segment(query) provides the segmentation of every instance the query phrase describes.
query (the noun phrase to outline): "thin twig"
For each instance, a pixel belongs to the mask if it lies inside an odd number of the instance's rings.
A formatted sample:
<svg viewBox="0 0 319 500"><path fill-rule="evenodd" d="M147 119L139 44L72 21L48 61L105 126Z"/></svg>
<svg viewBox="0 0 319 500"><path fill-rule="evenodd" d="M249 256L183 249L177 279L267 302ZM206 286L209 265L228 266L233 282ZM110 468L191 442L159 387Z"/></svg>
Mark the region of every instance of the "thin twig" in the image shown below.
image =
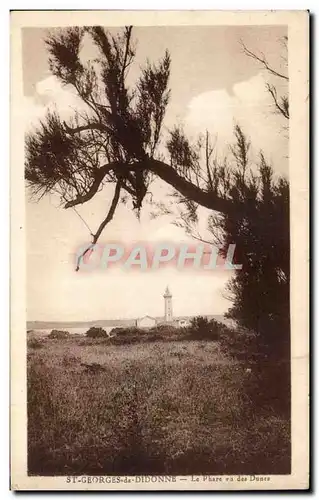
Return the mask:
<svg viewBox="0 0 319 500"><path fill-rule="evenodd" d="M83 259L88 252L93 249L105 227L113 218L117 205L119 201L121 188L121 180L119 179L116 185L114 194L112 202L109 210L107 215L103 221L100 225L96 233L92 235L92 242L84 252L78 257L77 262L76 271L80 270L80 264Z"/></svg>
<svg viewBox="0 0 319 500"><path fill-rule="evenodd" d="M252 58L260 62L264 67L267 71L275 76L279 77L288 81L289 80L288 76L284 75L285 74L280 73L271 67L267 61L264 55L262 53L262 57L259 56L255 53L249 50L242 41L240 43L244 51L244 52L247 56Z"/></svg>

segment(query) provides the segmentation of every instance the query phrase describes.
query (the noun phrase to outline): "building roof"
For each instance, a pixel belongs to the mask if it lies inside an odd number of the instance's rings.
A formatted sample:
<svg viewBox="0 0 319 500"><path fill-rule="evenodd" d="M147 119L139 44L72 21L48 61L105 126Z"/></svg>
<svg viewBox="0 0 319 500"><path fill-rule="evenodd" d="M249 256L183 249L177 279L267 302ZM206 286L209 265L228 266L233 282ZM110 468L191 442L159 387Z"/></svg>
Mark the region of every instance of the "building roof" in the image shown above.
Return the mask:
<svg viewBox="0 0 319 500"><path fill-rule="evenodd" d="M139 321L143 319L148 318L156 321L156 318L149 315L146 315L144 316L136 319Z"/></svg>

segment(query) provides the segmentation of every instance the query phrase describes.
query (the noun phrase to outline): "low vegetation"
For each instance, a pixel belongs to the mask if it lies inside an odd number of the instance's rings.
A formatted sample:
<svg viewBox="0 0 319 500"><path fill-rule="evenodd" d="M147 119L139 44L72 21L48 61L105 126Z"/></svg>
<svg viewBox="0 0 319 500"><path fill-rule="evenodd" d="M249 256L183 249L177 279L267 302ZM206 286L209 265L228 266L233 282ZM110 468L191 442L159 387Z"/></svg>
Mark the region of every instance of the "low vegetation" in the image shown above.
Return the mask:
<svg viewBox="0 0 319 500"><path fill-rule="evenodd" d="M28 369L28 471L32 475L129 474L285 474L290 473L290 433L289 420L271 405L257 404L253 396L258 383L259 373L243 359L236 358L230 350L232 331L223 326L219 341L197 340L191 339L189 329L174 329L161 326L144 331L142 335L150 340L132 341L140 332L135 329L125 329L111 333L111 338L65 338L58 342L44 339L40 350L29 344Z"/></svg>
<svg viewBox="0 0 319 500"><path fill-rule="evenodd" d="M49 335L48 334L48 338L53 339L59 340L63 339L68 338L70 334L66 331L53 329Z"/></svg>
<svg viewBox="0 0 319 500"><path fill-rule="evenodd" d="M44 344L43 341L40 340L35 338L30 338L29 340L28 338L27 345L28 349L38 349L42 348Z"/></svg>
<svg viewBox="0 0 319 500"><path fill-rule="evenodd" d="M215 341L220 340L222 335L226 332L233 332L229 328L222 323L215 320L216 319L209 320L205 317L201 316L197 316L192 319L189 326L181 327L168 324L160 324L150 328L124 327L123 328L117 327L111 330L110 335L113 344L119 345L135 343L158 341L207 340Z"/></svg>
<svg viewBox="0 0 319 500"><path fill-rule="evenodd" d="M105 338L107 337L107 333L103 328L99 327L92 327L86 332L86 336L90 338Z"/></svg>

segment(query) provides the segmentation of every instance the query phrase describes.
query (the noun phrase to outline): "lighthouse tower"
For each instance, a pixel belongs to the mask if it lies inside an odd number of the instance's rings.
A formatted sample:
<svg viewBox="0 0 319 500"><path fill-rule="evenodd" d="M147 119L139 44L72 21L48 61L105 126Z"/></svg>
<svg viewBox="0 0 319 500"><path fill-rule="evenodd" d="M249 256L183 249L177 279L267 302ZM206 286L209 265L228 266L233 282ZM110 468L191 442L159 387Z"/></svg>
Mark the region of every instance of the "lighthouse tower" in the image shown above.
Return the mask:
<svg viewBox="0 0 319 500"><path fill-rule="evenodd" d="M167 285L165 292L163 296L164 297L165 305L165 311L164 318L165 322L170 322L173 320L172 301L172 295Z"/></svg>

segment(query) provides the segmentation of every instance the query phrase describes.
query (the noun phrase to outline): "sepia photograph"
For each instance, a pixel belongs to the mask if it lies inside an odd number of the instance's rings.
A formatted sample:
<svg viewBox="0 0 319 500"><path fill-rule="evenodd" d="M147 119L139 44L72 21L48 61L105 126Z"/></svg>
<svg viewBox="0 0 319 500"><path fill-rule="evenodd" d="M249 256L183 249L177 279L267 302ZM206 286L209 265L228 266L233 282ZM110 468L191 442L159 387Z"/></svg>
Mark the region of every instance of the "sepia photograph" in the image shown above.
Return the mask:
<svg viewBox="0 0 319 500"><path fill-rule="evenodd" d="M292 163L300 123L292 110L296 86L291 46L289 20L264 13L265 18L234 15L214 23L188 13L188 22L147 20L134 22L138 17L95 12L95 23L66 11L40 23L21 17L12 31L12 43L19 37L18 54L12 50L12 64L20 65L15 74L20 76L13 115L12 150L21 128L23 144L15 170L23 189L19 203L23 221L13 213L24 245L20 305L11 315L19 316L20 333L11 332L16 345L12 352L13 404L19 387L23 412L13 422L22 433L20 453L26 479L19 481L16 467L16 490L28 483L45 490L45 478L59 478L61 489L75 488L182 489L211 489L268 489L274 476L280 477L280 487L289 487L293 474L294 418L293 399L307 379L307 321L302 319L308 307L294 308L298 285L292 276L295 265L294 243L304 244L299 263L300 272L307 271L307 243L297 230L306 226L307 192L298 209L295 194L308 179L307 132L300 135L299 149L303 152L303 165ZM306 117L308 75L306 67L298 104ZM299 11L292 19L307 41L307 14ZM307 454L304 447L299 455L304 467L297 488L307 488ZM307 385L301 400L303 431L307 433ZM299 336L301 364L293 365L294 336ZM300 290L308 290L305 273L304 284L299 281ZM302 318L296 333L292 321ZM12 437L12 448L18 450L18 441Z"/></svg>

